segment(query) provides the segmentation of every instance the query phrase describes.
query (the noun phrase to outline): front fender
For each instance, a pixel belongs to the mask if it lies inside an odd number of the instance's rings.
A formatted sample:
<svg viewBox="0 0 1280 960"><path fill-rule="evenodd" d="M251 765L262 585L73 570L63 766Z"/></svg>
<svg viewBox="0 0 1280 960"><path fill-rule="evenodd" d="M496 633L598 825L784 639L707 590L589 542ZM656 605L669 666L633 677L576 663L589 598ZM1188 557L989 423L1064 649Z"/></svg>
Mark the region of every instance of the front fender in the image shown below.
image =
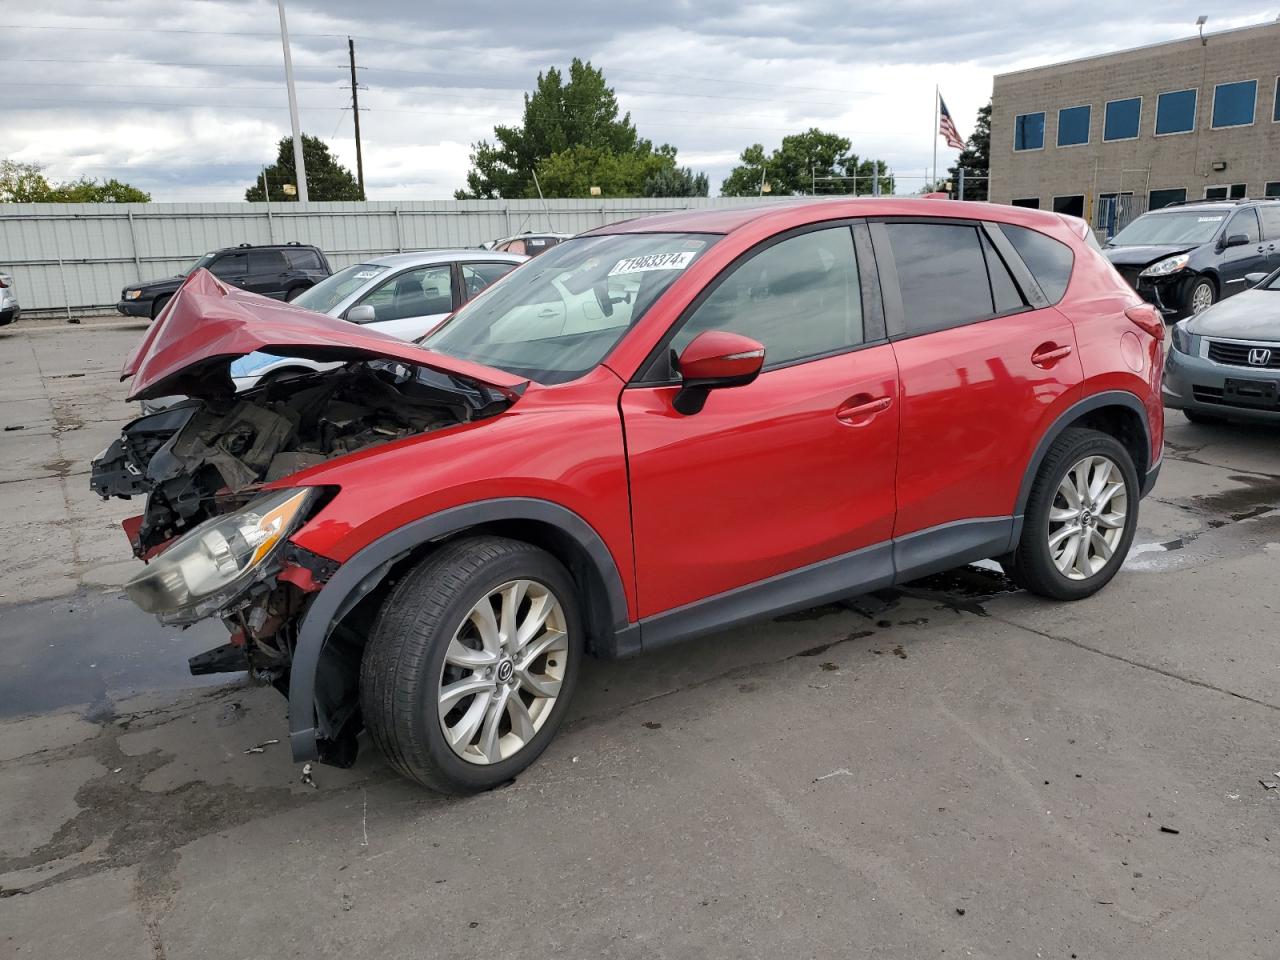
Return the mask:
<svg viewBox="0 0 1280 960"><path fill-rule="evenodd" d="M300 624L289 681L289 715L291 751L296 762L318 758L318 741L335 735L316 703L316 679L322 651L334 626L349 609L380 582L396 559L424 543L482 524L504 521L531 521L551 525L575 541L590 559L604 586L606 606L616 633L628 629L627 601L618 567L603 539L582 517L557 503L531 498L515 497L480 501L458 506L421 518L375 540L346 560L316 595Z"/></svg>

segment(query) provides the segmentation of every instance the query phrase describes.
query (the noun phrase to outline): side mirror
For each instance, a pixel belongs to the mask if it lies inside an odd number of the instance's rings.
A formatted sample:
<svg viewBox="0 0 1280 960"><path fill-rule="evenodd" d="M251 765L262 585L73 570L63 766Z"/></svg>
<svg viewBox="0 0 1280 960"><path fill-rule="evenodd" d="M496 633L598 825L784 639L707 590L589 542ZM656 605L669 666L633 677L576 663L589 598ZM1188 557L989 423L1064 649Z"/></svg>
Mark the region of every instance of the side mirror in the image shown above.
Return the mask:
<svg viewBox="0 0 1280 960"><path fill-rule="evenodd" d="M1249 245L1250 241L1246 234L1235 234L1227 237L1224 244L1224 249L1239 246Z"/></svg>
<svg viewBox="0 0 1280 960"><path fill-rule="evenodd" d="M344 318L350 322L359 324L363 324L372 322L376 320L375 308L367 304L354 306L347 311Z"/></svg>
<svg viewBox="0 0 1280 960"><path fill-rule="evenodd" d="M1253 288L1259 285L1267 278L1268 274L1261 272L1253 272L1245 275L1246 288Z"/></svg>
<svg viewBox="0 0 1280 960"><path fill-rule="evenodd" d="M673 400L675 410L684 415L696 414L702 410L710 390L747 385L756 379L762 369L765 356L765 346L750 338L726 331L706 331L693 339L685 348L676 362L681 379L681 388Z"/></svg>

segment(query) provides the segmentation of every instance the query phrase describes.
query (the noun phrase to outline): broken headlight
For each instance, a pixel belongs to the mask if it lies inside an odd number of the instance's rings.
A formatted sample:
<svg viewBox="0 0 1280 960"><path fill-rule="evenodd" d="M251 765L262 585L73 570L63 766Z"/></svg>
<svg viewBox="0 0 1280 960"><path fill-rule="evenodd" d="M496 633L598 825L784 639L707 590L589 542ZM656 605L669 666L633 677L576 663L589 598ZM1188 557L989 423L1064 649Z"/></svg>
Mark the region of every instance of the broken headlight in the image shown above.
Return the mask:
<svg viewBox="0 0 1280 960"><path fill-rule="evenodd" d="M127 595L143 610L156 614L165 623L190 623L222 610L261 575L263 565L308 516L308 509L320 491L316 488L275 491L262 496L237 511L209 519L177 540L143 570L124 585Z"/></svg>

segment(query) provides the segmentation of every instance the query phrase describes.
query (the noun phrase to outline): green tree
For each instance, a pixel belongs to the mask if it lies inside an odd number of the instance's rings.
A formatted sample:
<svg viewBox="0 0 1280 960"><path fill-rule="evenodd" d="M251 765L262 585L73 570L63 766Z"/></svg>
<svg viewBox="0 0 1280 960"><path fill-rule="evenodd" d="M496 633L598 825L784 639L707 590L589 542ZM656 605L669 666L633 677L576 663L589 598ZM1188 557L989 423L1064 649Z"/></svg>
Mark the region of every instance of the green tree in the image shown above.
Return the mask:
<svg viewBox="0 0 1280 960"><path fill-rule="evenodd" d="M606 196L675 196L696 195L678 191L697 190L707 178L677 168L675 148L665 144L655 149L651 142L640 137L628 114L620 115L615 93L607 84L602 71L576 57L570 64L567 81L555 66L538 75L534 91L525 94L522 122L516 126L495 126L493 141L484 140L473 144L467 187L455 192L456 199L537 197L539 185L545 197L589 196L590 187L597 185Z"/></svg>
<svg viewBox="0 0 1280 960"><path fill-rule="evenodd" d="M50 183L45 176L41 165L0 159L0 202L52 202L75 203L98 202L149 202L151 198L148 193L114 178L100 182L86 177L58 184Z"/></svg>
<svg viewBox="0 0 1280 960"><path fill-rule="evenodd" d="M687 167L678 167L673 162L671 166L652 174L644 183L640 192L644 197L705 197L709 195L709 180L707 175L701 171L696 173Z"/></svg>
<svg viewBox="0 0 1280 960"><path fill-rule="evenodd" d="M964 166L966 174L964 196L958 199L984 201L988 199L988 188L990 141L991 102L979 109L973 131L954 165L948 171L948 178L953 181L953 194L959 190L959 168Z"/></svg>
<svg viewBox="0 0 1280 960"><path fill-rule="evenodd" d="M351 171L339 163L321 139L303 134L303 153L306 170L308 195L309 201L358 201L363 199L359 186ZM297 185L292 136L285 136L279 141L276 162L265 170L272 202L298 200L297 194L287 195L282 188L286 184ZM255 183L245 191L245 200L252 202L260 202L267 199L260 174Z"/></svg>
<svg viewBox="0 0 1280 960"><path fill-rule="evenodd" d="M753 144L742 152L739 162L722 184L721 193L726 196L748 196L760 194L763 179L772 195L843 194L869 194L873 192L873 179L879 176L881 193L892 193L893 180L884 161L869 158L864 159L851 152L851 141L836 134L812 128L807 131L783 137L780 146L767 156L762 144Z"/></svg>

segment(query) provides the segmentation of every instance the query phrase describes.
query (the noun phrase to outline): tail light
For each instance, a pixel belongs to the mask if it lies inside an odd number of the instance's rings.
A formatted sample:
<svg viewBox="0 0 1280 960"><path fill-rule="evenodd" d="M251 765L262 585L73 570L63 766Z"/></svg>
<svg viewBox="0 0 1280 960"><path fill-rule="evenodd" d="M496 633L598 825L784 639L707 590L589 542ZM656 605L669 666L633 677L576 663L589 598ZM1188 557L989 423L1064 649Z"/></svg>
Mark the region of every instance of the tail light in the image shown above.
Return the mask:
<svg viewBox="0 0 1280 960"><path fill-rule="evenodd" d="M1159 341L1164 339L1165 333L1165 325L1162 317L1151 304L1144 303L1125 309L1125 315L1130 321Z"/></svg>
<svg viewBox="0 0 1280 960"><path fill-rule="evenodd" d="M7 276L0 275L0 288L7 288L9 284Z"/></svg>

